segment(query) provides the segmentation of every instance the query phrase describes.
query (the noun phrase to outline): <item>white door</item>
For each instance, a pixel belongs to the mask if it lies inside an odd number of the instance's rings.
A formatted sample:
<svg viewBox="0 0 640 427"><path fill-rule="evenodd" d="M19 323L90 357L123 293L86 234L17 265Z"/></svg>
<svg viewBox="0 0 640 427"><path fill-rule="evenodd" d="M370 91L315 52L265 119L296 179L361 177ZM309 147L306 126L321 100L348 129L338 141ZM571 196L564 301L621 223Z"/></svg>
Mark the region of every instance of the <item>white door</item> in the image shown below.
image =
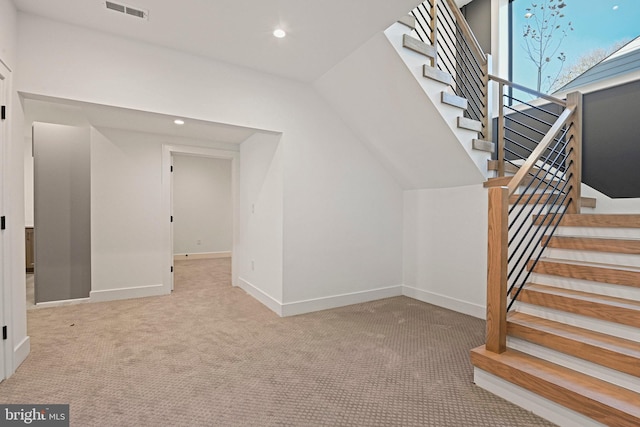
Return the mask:
<svg viewBox="0 0 640 427"><path fill-rule="evenodd" d="M0 294L1 298L0 309L0 325L3 329L8 323L8 319L9 293L4 287L5 283L10 283L7 277L7 268L8 264L5 259L8 254L8 236L7 230L0 230ZM0 216L6 216L5 207L5 183L7 182L6 171L6 162L8 147L8 117L4 120L0 120ZM8 97L7 90L8 86L7 81L9 75L9 71L0 61L0 104L5 108ZM9 369L6 364L10 359L4 352L12 347L7 345L6 342L0 335L0 381L4 380Z"/></svg>

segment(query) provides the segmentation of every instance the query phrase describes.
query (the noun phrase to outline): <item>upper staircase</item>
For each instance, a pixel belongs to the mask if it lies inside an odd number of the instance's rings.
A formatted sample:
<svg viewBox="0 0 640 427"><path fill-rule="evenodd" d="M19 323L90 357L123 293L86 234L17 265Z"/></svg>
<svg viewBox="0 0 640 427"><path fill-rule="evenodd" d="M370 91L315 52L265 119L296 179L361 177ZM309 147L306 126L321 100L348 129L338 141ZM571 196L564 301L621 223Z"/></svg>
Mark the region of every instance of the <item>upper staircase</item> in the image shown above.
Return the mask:
<svg viewBox="0 0 640 427"><path fill-rule="evenodd" d="M471 139L471 148L493 154L486 162L486 186L489 200L487 296L487 344L471 351L477 384L560 425L575 426L601 425L640 426L640 214L596 214L597 199L581 196L582 126L582 94L570 93L566 99L558 99L491 75L489 59L481 52L472 32L452 0L428 0L400 21L412 31L402 35L402 47L429 60L421 68L422 77L443 84L439 102L463 110L455 125L478 132ZM491 90L495 92L498 106L492 113L489 103ZM528 101L514 97L515 92L537 99Z"/></svg>

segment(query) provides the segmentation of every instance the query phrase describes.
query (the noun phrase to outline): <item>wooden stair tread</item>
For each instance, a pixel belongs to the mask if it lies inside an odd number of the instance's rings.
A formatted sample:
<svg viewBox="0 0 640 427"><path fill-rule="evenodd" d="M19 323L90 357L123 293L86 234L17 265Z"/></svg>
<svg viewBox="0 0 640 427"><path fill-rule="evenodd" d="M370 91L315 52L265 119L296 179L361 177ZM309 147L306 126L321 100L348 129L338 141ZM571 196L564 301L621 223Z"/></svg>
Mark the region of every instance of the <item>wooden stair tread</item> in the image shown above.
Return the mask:
<svg viewBox="0 0 640 427"><path fill-rule="evenodd" d="M507 331L509 335L522 339L586 360L632 375L640 377L640 343L608 335L534 316L523 313L513 312L508 315Z"/></svg>
<svg viewBox="0 0 640 427"><path fill-rule="evenodd" d="M510 183L514 176L505 176L503 177L490 178L484 183L484 187L506 186ZM532 175L530 175L523 179L520 185L523 186L527 186L532 183L536 184L541 181L545 183L551 183L554 185L560 181L556 178L550 179L545 178L545 179L537 178Z"/></svg>
<svg viewBox="0 0 640 427"><path fill-rule="evenodd" d="M483 127L481 122L476 120L471 119L464 117L458 117L457 120L457 127L463 129L465 129L477 132L482 132Z"/></svg>
<svg viewBox="0 0 640 427"><path fill-rule="evenodd" d="M478 139L473 139L472 142L472 148L479 151L483 151L491 153L495 153L495 143L489 141Z"/></svg>
<svg viewBox="0 0 640 427"><path fill-rule="evenodd" d="M630 254L640 254L640 239L619 239L609 238L587 237L553 236L548 241L548 247L552 248L578 250Z"/></svg>
<svg viewBox="0 0 640 427"><path fill-rule="evenodd" d="M599 264L580 261L541 258L536 264L532 271L536 273L552 275L576 279L586 280L617 285L635 287L640 288L640 268L628 266L611 266L607 264ZM528 269L533 268L533 261L529 261L528 265Z"/></svg>
<svg viewBox="0 0 640 427"><path fill-rule="evenodd" d="M637 327L640 322L640 302L621 298L602 295L586 292L566 289L533 283L528 283L522 288L517 300L526 303L533 304L616 323Z"/></svg>
<svg viewBox="0 0 640 427"><path fill-rule="evenodd" d="M520 199L521 194L514 194L509 197L509 204L521 204L538 202L541 203L546 203L552 193L525 193L527 194ZM596 202L596 198L581 197L581 205L584 207L595 207ZM562 200L562 196L556 198L555 196L551 198L552 201L557 200L553 203L556 203ZM535 194L531 198L529 202L527 202L530 194Z"/></svg>
<svg viewBox="0 0 640 427"><path fill-rule="evenodd" d="M452 85L452 79L451 75L445 72L438 69L425 64L423 67L423 76L430 79L434 80L447 85Z"/></svg>
<svg viewBox="0 0 640 427"><path fill-rule="evenodd" d="M403 47L430 58L436 57L436 48L413 37L407 34L403 34Z"/></svg>
<svg viewBox="0 0 640 427"><path fill-rule="evenodd" d="M520 168L508 162L504 162L504 167L505 173L509 173L516 174L519 169ZM492 170L495 171L499 170L499 161L494 159L489 159L488 162L488 170Z"/></svg>
<svg viewBox="0 0 640 427"><path fill-rule="evenodd" d="M441 91L441 102L448 105L464 110L466 110L468 106L468 100L465 98L449 93L445 91Z"/></svg>
<svg viewBox="0 0 640 427"><path fill-rule="evenodd" d="M511 349L499 354L490 352L483 346L471 350L471 359L474 366L533 392L541 396L607 425L624 426L640 426L640 394L589 376Z"/></svg>
<svg viewBox="0 0 640 427"><path fill-rule="evenodd" d="M560 226L571 227L589 227L612 228L640 228L640 215L636 214L565 214L560 222ZM533 218L536 225L540 225L544 223L545 215L539 215Z"/></svg>

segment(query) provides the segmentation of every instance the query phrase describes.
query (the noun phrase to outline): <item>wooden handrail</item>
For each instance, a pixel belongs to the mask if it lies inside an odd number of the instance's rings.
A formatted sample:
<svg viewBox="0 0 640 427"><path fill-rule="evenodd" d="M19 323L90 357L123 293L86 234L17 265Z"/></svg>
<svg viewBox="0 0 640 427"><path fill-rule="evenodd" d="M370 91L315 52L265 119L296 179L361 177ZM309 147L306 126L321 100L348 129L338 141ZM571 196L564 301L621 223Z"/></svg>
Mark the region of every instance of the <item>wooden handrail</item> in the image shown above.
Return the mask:
<svg viewBox="0 0 640 427"><path fill-rule="evenodd" d="M521 184L526 176L530 173L542 155L549 147L554 140L556 135L571 117L574 112L574 107L567 107L562 113L528 158L511 180L508 185L508 195L514 194L517 189Z"/></svg>
<svg viewBox="0 0 640 427"><path fill-rule="evenodd" d="M566 101L537 91L499 77L489 74L488 78L499 83L506 85L518 90L528 93L537 97L543 99L547 100L563 107L566 107L567 105Z"/></svg>
<svg viewBox="0 0 640 427"><path fill-rule="evenodd" d="M447 4L454 15L457 23L458 23L463 34L465 39L469 40L469 44L481 65L487 64L487 58L475 36L454 0L446 0Z"/></svg>

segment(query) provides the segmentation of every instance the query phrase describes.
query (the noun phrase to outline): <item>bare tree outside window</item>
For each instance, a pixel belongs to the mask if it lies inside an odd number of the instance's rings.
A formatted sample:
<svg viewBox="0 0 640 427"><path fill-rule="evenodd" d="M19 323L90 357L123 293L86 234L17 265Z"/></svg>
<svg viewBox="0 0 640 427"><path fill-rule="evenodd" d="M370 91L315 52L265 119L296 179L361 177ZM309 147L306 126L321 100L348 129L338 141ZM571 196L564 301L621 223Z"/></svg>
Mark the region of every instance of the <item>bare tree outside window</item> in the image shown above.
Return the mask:
<svg viewBox="0 0 640 427"><path fill-rule="evenodd" d="M537 91L548 92L555 84L562 71L566 58L566 54L560 50L562 43L569 33L574 30L571 21L567 20L563 11L567 5L564 0L542 0L531 2L530 7L526 8L526 22L523 27L523 47L528 58L533 62L537 69Z"/></svg>

